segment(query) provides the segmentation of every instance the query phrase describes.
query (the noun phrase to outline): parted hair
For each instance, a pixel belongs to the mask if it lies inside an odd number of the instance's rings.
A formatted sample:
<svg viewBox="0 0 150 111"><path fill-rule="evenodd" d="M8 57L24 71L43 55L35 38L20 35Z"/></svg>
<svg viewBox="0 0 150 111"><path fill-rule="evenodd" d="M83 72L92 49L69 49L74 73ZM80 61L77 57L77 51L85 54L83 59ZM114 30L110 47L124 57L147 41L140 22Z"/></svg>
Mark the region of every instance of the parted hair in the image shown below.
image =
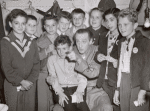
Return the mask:
<svg viewBox="0 0 150 111"><path fill-rule="evenodd" d="M133 23L136 23L138 20L138 14L136 10L127 8L126 9L122 9L119 13L118 18L123 17L121 18L127 17L129 20L130 21Z"/></svg>
<svg viewBox="0 0 150 111"><path fill-rule="evenodd" d="M106 10L103 15L103 19L105 20L106 15L107 15L111 14L117 18L118 18L118 17L120 10L121 9L115 8L111 8L107 10Z"/></svg>
<svg viewBox="0 0 150 111"><path fill-rule="evenodd" d="M71 21L72 17L71 13L70 13L66 11L61 11L60 16L59 14L59 19L63 17L64 18L65 18L69 21Z"/></svg>
<svg viewBox="0 0 150 111"><path fill-rule="evenodd" d="M68 46L71 46L71 42L70 38L66 35L61 35L57 37L54 42L54 46L56 47L61 44L61 45L68 44Z"/></svg>
<svg viewBox="0 0 150 111"><path fill-rule="evenodd" d="M71 12L72 18L74 14L83 14L85 17L85 12L80 8L76 8Z"/></svg>
<svg viewBox="0 0 150 111"><path fill-rule="evenodd" d="M13 9L8 16L9 23L10 22L11 22L16 18L19 16L24 17L25 17L27 21L27 16L26 12L22 11L24 10L18 9Z"/></svg>
<svg viewBox="0 0 150 111"><path fill-rule="evenodd" d="M43 25L45 25L45 21L48 20L56 20L54 21L58 22L58 17L54 16L48 14L47 16L46 14L42 20L43 21Z"/></svg>
<svg viewBox="0 0 150 111"><path fill-rule="evenodd" d="M91 13L96 10L97 11L98 11L103 14L104 13L103 9L95 7L96 8L91 9L90 14L89 12L89 16L91 16Z"/></svg>
<svg viewBox="0 0 150 111"><path fill-rule="evenodd" d="M37 21L37 18L33 15L27 15L27 22L29 20L33 20Z"/></svg>

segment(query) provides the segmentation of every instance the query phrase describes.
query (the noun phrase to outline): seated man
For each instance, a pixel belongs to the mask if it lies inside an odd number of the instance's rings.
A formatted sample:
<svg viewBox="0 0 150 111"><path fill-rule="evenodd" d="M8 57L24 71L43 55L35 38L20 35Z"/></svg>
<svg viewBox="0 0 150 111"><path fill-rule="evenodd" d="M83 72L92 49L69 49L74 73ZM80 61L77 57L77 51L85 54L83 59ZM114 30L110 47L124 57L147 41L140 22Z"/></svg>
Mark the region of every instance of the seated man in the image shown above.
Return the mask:
<svg viewBox="0 0 150 111"><path fill-rule="evenodd" d="M98 47L93 45L91 45L93 41L91 32L87 29L79 29L75 34L74 38L76 43L76 47L74 47L73 51L72 51L67 55L69 59L75 61L76 63L75 70L84 75L88 79L87 88L86 100L89 107L91 111L112 111L113 109L111 105L110 100L106 92L101 88L97 88L96 85L97 79L99 75L100 67L100 65L95 62L94 59L95 54L98 50Z"/></svg>
<svg viewBox="0 0 150 111"><path fill-rule="evenodd" d="M68 36L64 35L60 35L55 39L54 43L57 53L56 55L53 55L48 58L48 62L47 65L49 73L50 76L47 78L47 82L51 84L54 91L53 96L54 94L54 101L55 103L59 103L64 109L66 111L89 111L89 109L86 103L85 98L85 94L84 94L86 86L87 86L87 78L82 75L76 72L75 72L74 68L75 66L75 62L70 61L66 56L71 49L71 41ZM51 79L53 80L51 83Z"/></svg>

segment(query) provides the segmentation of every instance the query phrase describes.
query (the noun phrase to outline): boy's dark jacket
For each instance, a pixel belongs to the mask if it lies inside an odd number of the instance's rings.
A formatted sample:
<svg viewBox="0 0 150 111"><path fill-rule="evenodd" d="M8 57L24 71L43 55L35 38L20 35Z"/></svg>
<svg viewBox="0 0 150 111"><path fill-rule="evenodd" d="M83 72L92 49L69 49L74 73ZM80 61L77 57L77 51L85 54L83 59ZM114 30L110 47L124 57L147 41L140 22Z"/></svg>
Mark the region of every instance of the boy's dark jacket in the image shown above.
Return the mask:
<svg viewBox="0 0 150 111"><path fill-rule="evenodd" d="M134 87L140 86L140 89L146 90L148 91L149 90L149 86L147 85L149 85L150 77L150 40L148 38L144 37L140 31L136 31L135 35L132 37L135 37L135 41L133 47L132 54L131 52L130 65L131 81L131 88L136 88ZM118 53L120 56L121 44L121 43L125 41L125 37L124 39L121 39L118 46L119 46L119 53ZM133 51L135 47L136 48L138 49L138 52L136 53Z"/></svg>
<svg viewBox="0 0 150 111"><path fill-rule="evenodd" d="M102 86L105 76L107 62L106 60L102 62L101 63L97 61L97 55L100 53L105 55L106 57L107 53L108 37L106 37L106 34L109 32L104 32L99 41L99 47L98 51L95 56L95 61L96 61L101 64L101 67L99 77L97 81L97 87L102 87ZM117 80L117 68L114 68L112 63L108 62L108 76L107 74L109 85L112 86L116 86ZM118 42L122 37L123 36L119 35L116 41L110 54L111 58L112 56L113 58L118 60Z"/></svg>

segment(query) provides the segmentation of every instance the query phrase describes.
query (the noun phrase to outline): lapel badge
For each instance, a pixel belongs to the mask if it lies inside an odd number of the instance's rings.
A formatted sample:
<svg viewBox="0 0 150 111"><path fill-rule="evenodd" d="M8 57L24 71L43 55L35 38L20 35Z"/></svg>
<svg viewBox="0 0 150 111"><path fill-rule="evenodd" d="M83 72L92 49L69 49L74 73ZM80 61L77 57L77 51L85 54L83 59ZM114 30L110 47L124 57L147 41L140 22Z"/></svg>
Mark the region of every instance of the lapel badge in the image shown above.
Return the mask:
<svg viewBox="0 0 150 111"><path fill-rule="evenodd" d="M138 48L136 47L133 48L133 53L137 53L138 52Z"/></svg>
<svg viewBox="0 0 150 111"><path fill-rule="evenodd" d="M118 45L119 40L116 40L116 45Z"/></svg>

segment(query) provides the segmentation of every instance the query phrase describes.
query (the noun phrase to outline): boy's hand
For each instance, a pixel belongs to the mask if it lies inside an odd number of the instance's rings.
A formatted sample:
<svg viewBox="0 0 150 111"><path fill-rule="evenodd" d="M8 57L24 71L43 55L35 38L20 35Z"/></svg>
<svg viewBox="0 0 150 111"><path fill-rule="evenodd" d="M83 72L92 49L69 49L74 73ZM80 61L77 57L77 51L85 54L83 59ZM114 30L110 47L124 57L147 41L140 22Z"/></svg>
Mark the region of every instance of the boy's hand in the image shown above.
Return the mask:
<svg viewBox="0 0 150 111"><path fill-rule="evenodd" d="M109 62L113 62L112 63L115 69L116 67L117 69L118 64L118 60L113 58L114 57L109 56L106 56L106 60Z"/></svg>
<svg viewBox="0 0 150 111"><path fill-rule="evenodd" d="M59 104L63 107L64 107L64 103L65 101L68 105L68 100L69 100L67 96L62 92L61 92L57 95L59 95Z"/></svg>
<svg viewBox="0 0 150 111"><path fill-rule="evenodd" d="M78 57L76 55L74 51L70 51L72 52L67 52L67 57L72 61L76 61Z"/></svg>
<svg viewBox="0 0 150 111"><path fill-rule="evenodd" d="M77 99L77 103L83 102L83 93L79 92L75 92L74 94L76 95Z"/></svg>
<svg viewBox="0 0 150 111"><path fill-rule="evenodd" d="M49 85L51 85L55 83L56 77L54 77L50 75L50 76L47 77L46 80Z"/></svg>
<svg viewBox="0 0 150 111"><path fill-rule="evenodd" d="M142 106L146 101L145 99L146 91L144 90L140 90L138 94L138 100L137 98L138 104L138 106Z"/></svg>
<svg viewBox="0 0 150 111"><path fill-rule="evenodd" d="M97 59L100 63L101 62L105 60L106 60L106 56L103 54L98 54Z"/></svg>
<svg viewBox="0 0 150 111"><path fill-rule="evenodd" d="M113 99L114 104L118 105L118 107L120 103L119 98L119 91L115 90L114 96Z"/></svg>
<svg viewBox="0 0 150 111"><path fill-rule="evenodd" d="M64 110L59 104L55 104L53 110L54 111L64 111Z"/></svg>
<svg viewBox="0 0 150 111"><path fill-rule="evenodd" d="M54 45L52 44L50 45L46 48L46 52L49 53L53 51L54 49Z"/></svg>
<svg viewBox="0 0 150 111"><path fill-rule="evenodd" d="M26 90L22 85L20 90L22 91Z"/></svg>
<svg viewBox="0 0 150 111"><path fill-rule="evenodd" d="M26 89L27 90L28 90L32 87L33 83L27 80L22 80L20 84L22 85L22 87Z"/></svg>

